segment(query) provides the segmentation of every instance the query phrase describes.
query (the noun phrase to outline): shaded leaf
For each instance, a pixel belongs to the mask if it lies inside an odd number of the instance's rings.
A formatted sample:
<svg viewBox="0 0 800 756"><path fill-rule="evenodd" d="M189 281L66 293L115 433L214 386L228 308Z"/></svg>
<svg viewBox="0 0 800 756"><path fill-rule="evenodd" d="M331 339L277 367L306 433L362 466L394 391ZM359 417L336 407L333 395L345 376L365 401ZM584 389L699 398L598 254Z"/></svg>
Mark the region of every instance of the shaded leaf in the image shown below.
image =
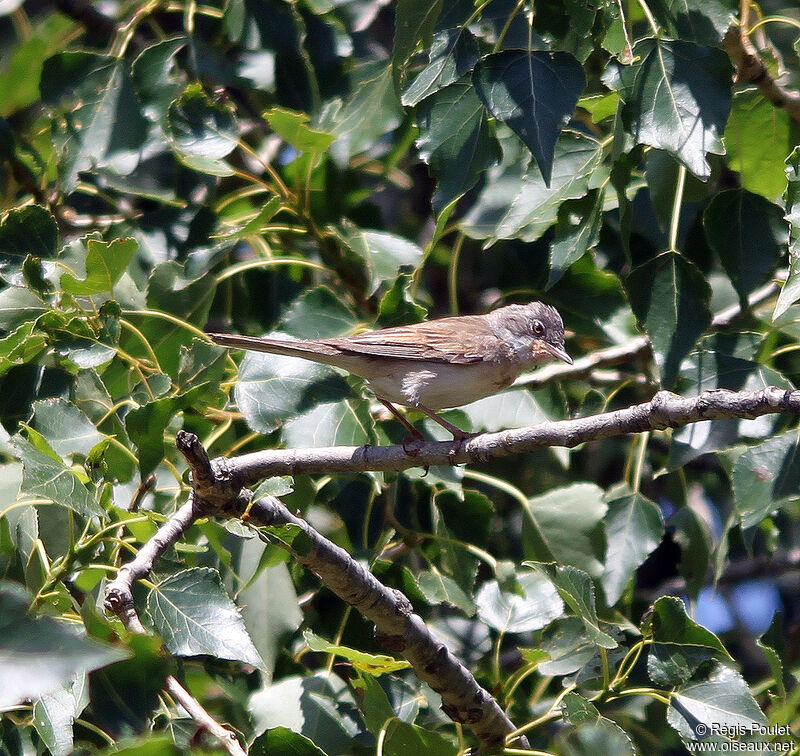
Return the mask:
<svg viewBox="0 0 800 756"><path fill-rule="evenodd" d="M525 564L534 568L539 574L548 579L557 590L559 595L572 613L581 619L588 637L592 643L607 649L617 648L617 642L607 633L600 629L595 600L595 590L591 578L586 572L571 566L564 567L551 563L547 564L534 562L526 562Z"/></svg>
<svg viewBox="0 0 800 756"><path fill-rule="evenodd" d="M454 83L472 69L478 58L478 48L475 38L468 29L462 27L455 29L448 29L434 33L429 53L429 63L404 90L402 97L402 105L411 106L416 105L434 93Z"/></svg>
<svg viewBox="0 0 800 756"><path fill-rule="evenodd" d="M763 518L789 501L796 500L798 487L800 487L800 445L797 430L791 430L768 439L762 443L748 448L736 461L733 468L732 479L736 510L742 527L748 528L758 524Z"/></svg>
<svg viewBox="0 0 800 756"><path fill-rule="evenodd" d="M496 630L505 633L520 633L543 628L556 618L563 614L564 605L551 581L534 571L520 573L516 577L514 590L504 590L496 580L490 580L483 584L475 596L475 601L479 619Z"/></svg>
<svg viewBox="0 0 800 756"><path fill-rule="evenodd" d="M688 617L683 602L676 597L666 596L656 600L651 611L646 615L642 625L642 631L645 636L651 636L653 640L649 650L647 662L648 674L655 684L664 687L672 687L687 682L703 662L715 657L730 658L723 644L714 634Z"/></svg>
<svg viewBox="0 0 800 756"><path fill-rule="evenodd" d="M691 350L699 337L710 325L711 315L709 308L710 287L700 270L691 262L678 252L667 251L634 269L625 282L633 310L651 340L657 364L661 373L661 384L666 388L673 387L682 361Z"/></svg>
<svg viewBox="0 0 800 756"><path fill-rule="evenodd" d="M555 620L544 629L541 636L540 649L545 652L549 658L539 663L537 668L544 676L560 676L570 674L579 670L595 657L598 647L590 639L583 621L579 616L567 616Z"/></svg>
<svg viewBox="0 0 800 756"><path fill-rule="evenodd" d="M609 501L606 519L606 538L608 543L602 582L607 602L611 607L618 601L636 570L659 544L664 533L664 524L660 509L655 503L638 493Z"/></svg>
<svg viewBox="0 0 800 756"><path fill-rule="evenodd" d="M33 406L34 413L31 424L46 440L50 447L61 457L76 454L85 456L104 437L97 430L94 424L75 406L62 399L49 399L35 402Z"/></svg>
<svg viewBox="0 0 800 756"><path fill-rule="evenodd" d="M393 77L396 85L401 85L405 77L405 71L409 60L419 44L428 45L442 5L442 0L398 0L395 12L395 30L392 53L392 61Z"/></svg>
<svg viewBox="0 0 800 756"><path fill-rule="evenodd" d="M783 221L781 208L758 195L737 188L717 193L705 209L703 222L710 247L716 252L738 295L743 308L747 308L747 297L754 289L763 284L782 259L788 236Z"/></svg>
<svg viewBox="0 0 800 756"><path fill-rule="evenodd" d="M104 510L94 500L84 482L71 467L65 465L61 459L51 448L43 436L31 428L27 429L28 440L16 435L12 440L12 444L23 463L23 481L19 491L47 499L87 516L104 516Z"/></svg>
<svg viewBox="0 0 800 756"><path fill-rule="evenodd" d="M58 232L55 219L45 208L37 205L28 205L24 207L11 209L5 214L0 222L0 263L5 264L21 265L28 255L46 259L55 257L57 250L57 242Z"/></svg>
<svg viewBox="0 0 800 756"><path fill-rule="evenodd" d="M526 546L526 556L542 562L556 561L560 564L576 566L594 577L602 576L606 544L603 529L603 522L608 506L602 501L603 491L593 484L577 483L567 487L554 489L543 495L530 499L526 508L527 517L523 535Z"/></svg>
<svg viewBox="0 0 800 756"><path fill-rule="evenodd" d="M10 582L1 582L0 587L0 674L4 682L0 689L0 706L7 707L15 706L30 698L36 698L55 691L78 675L113 663L128 656L125 651L98 642L74 631L73 628L50 617L35 618L28 615L28 608L34 598L21 586Z"/></svg>
<svg viewBox="0 0 800 756"><path fill-rule="evenodd" d="M353 331L357 323L356 316L344 301L326 286L320 286L303 292L281 315L281 331L294 337L308 339L340 337Z"/></svg>
<svg viewBox="0 0 800 756"><path fill-rule="evenodd" d="M734 15L730 7L721 0L655 0L651 6L653 14L666 36L713 46L720 43L733 20Z"/></svg>
<svg viewBox="0 0 800 756"><path fill-rule="evenodd" d="M564 131L556 145L550 185L546 185L538 166L528 166L521 150L514 150L505 140L502 147L506 153L500 166L488 169L485 185L476 201L462 222L463 231L471 237L485 239L489 245L500 239L520 238L524 241L535 241L557 220L559 207L565 200L581 198L585 195L591 183L597 180L595 173L602 169L603 149L596 140L576 132Z"/></svg>
<svg viewBox="0 0 800 756"><path fill-rule="evenodd" d="M86 279L80 280L67 273L61 275L61 285L65 291L75 295L84 296L106 292L110 295L115 284L127 267L138 247L137 243L133 238L123 239L115 239L109 242L89 238L87 242L86 271Z"/></svg>
<svg viewBox="0 0 800 756"><path fill-rule="evenodd" d="M540 169L545 184L548 188L551 184L555 144L562 129L569 122L581 93L586 85L586 77L580 64L570 53L515 50L506 50L483 57L476 65L473 77L476 92L492 115L509 126L531 151Z"/></svg>
<svg viewBox="0 0 800 756"><path fill-rule="evenodd" d="M722 50L680 40L646 39L636 44L633 51L637 60L632 66L618 68L618 79L607 75L606 84L619 91L624 103L622 115L625 126L638 144L645 144L671 152L696 176L707 179L712 171L706 159L707 153L724 154L722 137L731 106L731 65L729 57Z"/></svg>
<svg viewBox="0 0 800 756"><path fill-rule="evenodd" d="M320 404L340 401L351 394L347 383L337 374L333 374L329 368L298 358L247 352L240 366L239 377L234 393L236 403L251 428L261 433L268 433L274 430L286 420L308 411Z"/></svg>
<svg viewBox="0 0 800 756"><path fill-rule="evenodd" d="M437 179L437 187L433 199L434 208L439 212L446 206L474 186L481 174L501 159L499 146L489 129L486 110L476 95L469 76L463 78L438 91L423 102L418 109L418 119L420 135L417 141L420 157L428 163L432 173Z"/></svg>
<svg viewBox="0 0 800 756"><path fill-rule="evenodd" d="M602 191L592 190L584 198L564 201L558 210L558 219L555 231L555 237L550 247L550 267L547 284L547 289L557 282L564 274L567 269L597 243L601 224L604 195Z"/></svg>
<svg viewBox="0 0 800 756"><path fill-rule="evenodd" d="M195 568L181 571L163 580L149 594L147 604L149 613L168 650L174 655L183 656L210 655L218 658L239 661L259 667L263 664L246 630L241 616L224 589L218 572L210 568Z"/></svg>

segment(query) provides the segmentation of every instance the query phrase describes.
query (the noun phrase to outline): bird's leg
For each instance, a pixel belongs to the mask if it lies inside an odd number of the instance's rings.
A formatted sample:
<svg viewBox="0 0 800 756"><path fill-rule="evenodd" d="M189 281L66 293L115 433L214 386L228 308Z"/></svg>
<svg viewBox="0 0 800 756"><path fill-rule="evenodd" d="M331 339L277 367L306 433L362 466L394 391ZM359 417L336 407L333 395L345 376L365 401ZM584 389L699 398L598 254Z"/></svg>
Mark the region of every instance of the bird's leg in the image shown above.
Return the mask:
<svg viewBox="0 0 800 756"><path fill-rule="evenodd" d="M409 435L404 438L402 442L403 449L407 455L412 456L418 455L420 450L409 446L414 442L418 443L424 441L424 438L420 432L410 424L410 422L388 401L380 397L376 397L391 413L409 432Z"/></svg>
<svg viewBox="0 0 800 756"><path fill-rule="evenodd" d="M452 434L455 440L462 441L472 437L474 434L469 433L462 430L453 424L438 415L432 410L418 403L415 408L420 410Z"/></svg>
<svg viewBox="0 0 800 756"><path fill-rule="evenodd" d="M453 445L448 453L448 457L451 465L455 465L455 456L460 450L463 442L477 435L476 433L467 433L438 415L432 410L420 404L416 404L416 408L422 411L429 417L439 424L453 435Z"/></svg>

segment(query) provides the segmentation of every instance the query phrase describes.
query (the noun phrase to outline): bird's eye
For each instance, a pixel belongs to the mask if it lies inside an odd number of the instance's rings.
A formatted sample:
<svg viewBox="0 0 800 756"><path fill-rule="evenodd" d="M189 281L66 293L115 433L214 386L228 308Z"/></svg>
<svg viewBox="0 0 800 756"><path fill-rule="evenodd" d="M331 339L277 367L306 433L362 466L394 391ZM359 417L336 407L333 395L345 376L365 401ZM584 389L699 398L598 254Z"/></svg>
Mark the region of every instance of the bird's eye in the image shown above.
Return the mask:
<svg viewBox="0 0 800 756"><path fill-rule="evenodd" d="M540 336L544 334L545 330L544 324L539 320L534 320L532 324L533 331L535 335Z"/></svg>

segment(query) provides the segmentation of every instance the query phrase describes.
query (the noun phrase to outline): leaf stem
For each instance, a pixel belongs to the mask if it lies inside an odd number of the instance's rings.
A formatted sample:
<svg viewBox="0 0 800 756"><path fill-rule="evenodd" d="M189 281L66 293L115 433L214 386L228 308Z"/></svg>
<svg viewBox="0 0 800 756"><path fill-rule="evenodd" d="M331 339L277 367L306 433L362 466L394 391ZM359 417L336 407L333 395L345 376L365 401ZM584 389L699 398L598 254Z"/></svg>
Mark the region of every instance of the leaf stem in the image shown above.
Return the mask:
<svg viewBox="0 0 800 756"><path fill-rule="evenodd" d="M669 247L670 251L678 251L677 243L681 206L682 206L686 175L686 168L682 163L679 167L673 204L669 235Z"/></svg>

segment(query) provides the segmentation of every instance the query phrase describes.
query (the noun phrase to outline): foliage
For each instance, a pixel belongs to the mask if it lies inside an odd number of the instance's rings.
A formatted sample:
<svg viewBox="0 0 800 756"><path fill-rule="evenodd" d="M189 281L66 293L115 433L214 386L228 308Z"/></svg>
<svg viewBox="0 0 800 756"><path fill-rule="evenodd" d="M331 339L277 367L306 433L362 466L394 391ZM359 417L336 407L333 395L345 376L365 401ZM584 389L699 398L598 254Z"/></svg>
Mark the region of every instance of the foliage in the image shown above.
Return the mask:
<svg viewBox="0 0 800 756"><path fill-rule="evenodd" d="M152 636L136 636L101 610L104 582L187 499L186 465L173 446L178 429L192 430L215 456L269 448L400 443L405 430L377 408L359 380L290 358L228 352L208 342L204 330L330 336L539 298L556 305L564 317L574 358L648 336L653 355L632 347L627 361L529 391L524 385L446 414L476 432L608 411L649 399L659 386L690 396L706 389L790 388L800 372L797 349L800 290L797 123L757 88L735 80L725 30L742 22L729 0L421 2L417 0L213 0L207 3L137 1L77 4L0 3L0 487L0 706L0 753L171 752L219 748L164 691L164 677L175 672L213 717L236 730L254 753L375 753L457 753L472 736L441 713L438 696L377 645L369 627L272 542L240 524L201 520L157 564L136 602ZM541 751L566 754L672 752L705 734L715 743L740 738L766 743L765 726L797 723L798 674L779 615L771 626L734 598L753 584L726 580L728 565L779 562L798 548L797 423L772 414L757 420L717 421L451 469L271 479L263 486L405 595ZM797 21L776 16L749 35L774 77L788 87L798 84ZM717 578L731 593L736 628L699 617ZM798 595L779 577L757 585L796 618ZM411 412L429 436L442 431ZM781 293L768 282L787 272Z"/></svg>

